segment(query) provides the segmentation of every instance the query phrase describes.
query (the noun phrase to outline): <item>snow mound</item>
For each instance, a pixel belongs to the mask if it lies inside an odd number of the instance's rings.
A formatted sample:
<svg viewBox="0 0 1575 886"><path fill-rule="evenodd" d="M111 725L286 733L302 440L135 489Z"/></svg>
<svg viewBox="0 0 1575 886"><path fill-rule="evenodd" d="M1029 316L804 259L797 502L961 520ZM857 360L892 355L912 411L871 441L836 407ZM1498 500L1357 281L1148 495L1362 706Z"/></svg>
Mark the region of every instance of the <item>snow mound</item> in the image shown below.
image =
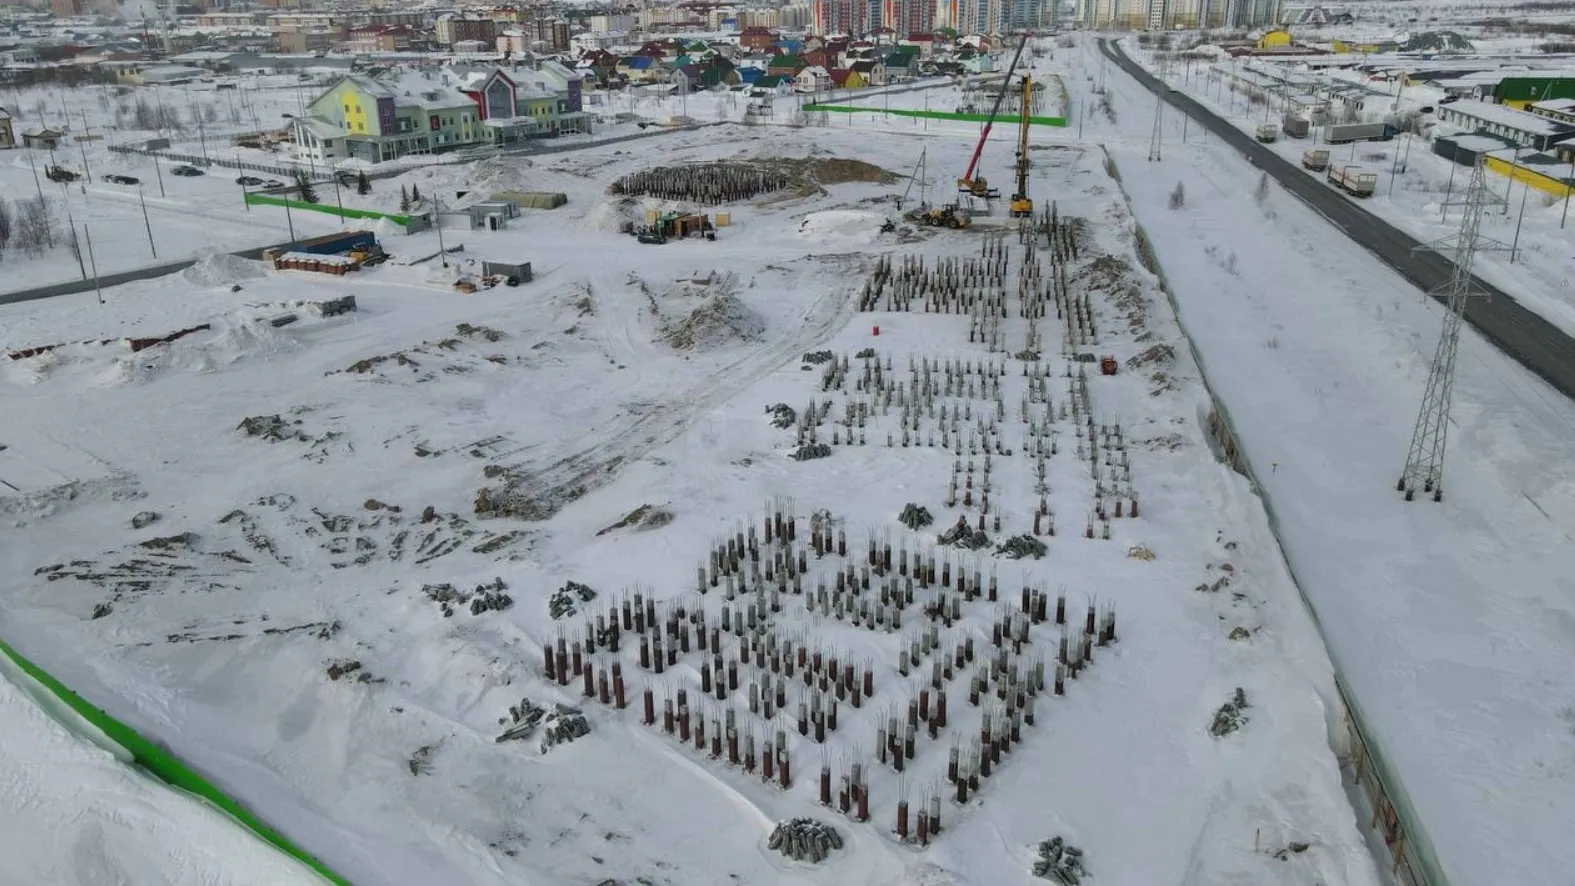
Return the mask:
<svg viewBox="0 0 1575 886"><path fill-rule="evenodd" d="M183 279L192 284L200 286L227 286L246 280L259 278L265 276L264 268L261 262L242 258L227 253L210 253L182 272Z"/></svg>
<svg viewBox="0 0 1575 886"><path fill-rule="evenodd" d="M694 349L703 350L722 347L736 343L756 340L762 336L766 328L764 320L734 295L724 292L712 297L696 308L683 320L670 326L664 334L664 340L672 347L683 350Z"/></svg>
<svg viewBox="0 0 1575 886"><path fill-rule="evenodd" d="M825 242L837 242L847 244L870 244L877 240L886 218L876 213L856 210L826 210L804 216L797 233L800 237Z"/></svg>
<svg viewBox="0 0 1575 886"><path fill-rule="evenodd" d="M248 357L286 352L295 349L295 341L266 322L243 314L238 314L212 324L212 328L175 341L134 352L124 352L119 345L113 347L114 355L98 378L99 383L109 386L126 386L146 383L172 370L200 373L212 372Z"/></svg>
<svg viewBox="0 0 1575 886"><path fill-rule="evenodd" d="M618 233L624 223L642 224L644 220L644 207L638 199L630 197L600 201L586 213L580 224L583 229Z"/></svg>

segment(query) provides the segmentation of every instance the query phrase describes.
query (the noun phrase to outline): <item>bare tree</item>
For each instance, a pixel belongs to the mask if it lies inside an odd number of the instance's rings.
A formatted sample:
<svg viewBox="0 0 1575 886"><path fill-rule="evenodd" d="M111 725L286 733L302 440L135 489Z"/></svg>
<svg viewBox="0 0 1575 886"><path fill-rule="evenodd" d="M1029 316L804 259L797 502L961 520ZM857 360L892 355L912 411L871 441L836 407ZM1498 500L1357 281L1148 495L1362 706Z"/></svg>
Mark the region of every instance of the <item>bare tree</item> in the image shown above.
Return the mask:
<svg viewBox="0 0 1575 886"><path fill-rule="evenodd" d="M17 201L15 222L12 238L18 249L30 256L38 256L52 241L53 233L52 222L47 204L40 198L30 198Z"/></svg>
<svg viewBox="0 0 1575 886"><path fill-rule="evenodd" d="M0 256L10 243L12 232L12 227L10 211L5 201L0 200Z"/></svg>

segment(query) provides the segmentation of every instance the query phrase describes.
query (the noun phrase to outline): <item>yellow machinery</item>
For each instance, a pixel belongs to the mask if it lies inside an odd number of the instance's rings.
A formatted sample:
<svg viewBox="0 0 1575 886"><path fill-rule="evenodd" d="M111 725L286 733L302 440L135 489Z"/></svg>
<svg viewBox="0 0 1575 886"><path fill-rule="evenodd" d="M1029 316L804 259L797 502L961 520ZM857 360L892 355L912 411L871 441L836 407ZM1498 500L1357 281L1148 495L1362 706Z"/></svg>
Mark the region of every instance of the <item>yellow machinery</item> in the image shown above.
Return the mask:
<svg viewBox="0 0 1575 886"><path fill-rule="evenodd" d="M1000 90L986 119L964 175L957 180L959 192L981 199L994 199L1000 196L999 189L991 188L983 176L978 176L980 158L1004 99L1010 87L1010 79L1031 36L1031 32L1025 32L1023 37L1003 78Z"/></svg>
<svg viewBox="0 0 1575 886"><path fill-rule="evenodd" d="M965 229L969 227L971 222L970 216L955 203L951 203L938 208L932 208L922 211L919 217L920 221L927 225L937 227L946 227L954 229Z"/></svg>
<svg viewBox="0 0 1575 886"><path fill-rule="evenodd" d="M1029 154L1029 136L1033 89L1034 85L1031 76L1025 75L1023 79L1021 101L1019 142L1016 155L1016 190L1010 201L1010 216L1016 218L1031 218L1034 211L1034 204L1028 193L1028 178L1030 165Z"/></svg>

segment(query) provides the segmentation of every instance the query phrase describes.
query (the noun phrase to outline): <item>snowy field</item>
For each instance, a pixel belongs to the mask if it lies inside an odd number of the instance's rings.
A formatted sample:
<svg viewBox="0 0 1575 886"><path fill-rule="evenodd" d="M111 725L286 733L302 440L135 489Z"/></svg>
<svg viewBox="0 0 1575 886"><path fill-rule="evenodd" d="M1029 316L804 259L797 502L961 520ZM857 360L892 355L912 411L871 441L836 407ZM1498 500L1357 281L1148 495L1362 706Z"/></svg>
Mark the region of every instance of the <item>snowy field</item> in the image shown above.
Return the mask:
<svg viewBox="0 0 1575 886"><path fill-rule="evenodd" d="M322 880L271 848L224 815L196 799L175 792L133 767L122 750L109 743L97 744L81 736L93 730L0 655L0 792L7 798L0 810L0 838L7 848L0 881L7 884L48 883L63 886L97 886L108 883L160 883L211 886L258 883L313 884Z"/></svg>
<svg viewBox="0 0 1575 886"><path fill-rule="evenodd" d="M1473 269L1482 279L1514 295L1518 301L1567 332L1575 334L1575 255L1567 249L1570 227L1564 201L1490 171L1486 178L1496 204L1484 213L1481 236L1493 240L1494 250L1479 253ZM1471 171L1433 153L1428 139L1403 135L1391 141L1324 146L1314 133L1307 139L1282 138L1271 147L1291 162L1299 163L1305 149L1328 148L1332 165L1355 165L1379 175L1376 195L1361 201L1364 208L1424 243L1443 241L1458 232L1462 210L1461 199ZM1190 70L1173 68L1167 76L1170 83L1249 133L1265 122L1280 123L1282 115L1277 99L1267 104L1250 104L1245 95L1231 93L1228 77L1218 78L1196 63ZM1392 94L1369 119L1380 119L1397 108L1403 113L1437 105L1443 91L1427 87L1399 87L1381 83L1373 85ZM1129 56L1157 70L1160 66L1134 45ZM1152 119L1152 98L1144 111L1139 104L1128 111ZM1188 137L1202 140L1202 128L1194 128Z"/></svg>
<svg viewBox="0 0 1575 886"><path fill-rule="evenodd" d="M444 231L458 267L408 261L437 252L436 232L388 240L395 261L338 279L211 258L185 274L88 295L0 308L5 349L62 346L0 365L9 410L0 479L18 491L0 499L14 543L1 552L4 636L110 713L156 737L353 882L1027 884L1038 843L1058 835L1079 848L1099 884L1379 884L1331 748L1331 668L1246 481L1217 462L1197 426L1208 402L1170 309L1132 252L1132 218L1096 147L1048 144L1034 153L1034 194L1063 221L1064 292L1046 236L1027 247L996 218L963 232L881 227L905 183L847 159L906 173L926 146L932 187L945 191L973 147L965 136L870 140L865 132L727 127L502 167L420 169L378 187L413 184L444 202L495 186L564 191L571 202L492 232ZM605 193L616 177L660 163L747 157L790 176L788 188L732 204L717 239L640 246L618 229L672 203ZM767 847L776 821L811 815L837 827L844 846L819 865L788 861ZM583 660L598 683L619 668L628 708L583 696L579 671L549 679L543 652L596 638ZM459 296L449 284L475 258L533 261L534 282ZM544 750L543 737L578 732L571 714L507 742L522 703L579 705L590 734ZM764 560L699 591L696 574L720 542L741 536ZM642 666L640 626L609 637L636 594L649 603L663 670ZM1107 642L1055 692L1061 637L1076 661L1091 608ZM685 745L663 728L664 707L681 697L708 734ZM1015 131L1003 126L985 154L985 173L1005 184ZM854 763L866 788L869 821L835 808ZM990 541L976 552L938 544L960 518ZM742 747L763 752L752 772L715 738L731 717ZM133 353L117 341L206 325L176 342ZM357 313L324 318L307 303L355 294ZM763 779L765 743L778 744L792 774ZM934 524L912 531L896 520L910 502L931 512ZM962 782L980 765L964 803L947 777L954 747ZM937 810L941 833L918 845L917 815ZM794 526L787 544L763 534L778 509ZM995 552L1018 535L1012 549L1048 546L1042 560ZM907 842L895 836L899 800L912 804ZM938 572L906 592L921 553ZM793 460L801 441L826 445L827 457ZM1116 358L1114 377L1073 355ZM895 563L868 570L871 541ZM816 556L815 526L838 544Z"/></svg>
<svg viewBox="0 0 1575 886"><path fill-rule="evenodd" d="M1239 156L1193 137L1182 145L1180 115L1168 114L1163 162L1146 162L1154 97L1109 64L1106 74L1121 124L1094 116L1087 125L1111 146L1138 216L1152 236L1182 309L1276 512L1289 558L1315 610L1334 658L1375 739L1385 748L1451 883L1550 883L1563 881L1573 859L1562 824L1575 818L1575 684L1567 667L1575 637L1567 564L1575 557L1575 512L1570 506L1575 470L1566 442L1575 417L1571 404L1467 330L1461 337L1444 504L1404 503L1394 491L1441 323L1441 310L1277 186L1258 202L1257 176ZM1097 50L1090 44L1082 61L1085 76L1098 76ZM1185 207L1168 208L1176 183L1185 183Z"/></svg>

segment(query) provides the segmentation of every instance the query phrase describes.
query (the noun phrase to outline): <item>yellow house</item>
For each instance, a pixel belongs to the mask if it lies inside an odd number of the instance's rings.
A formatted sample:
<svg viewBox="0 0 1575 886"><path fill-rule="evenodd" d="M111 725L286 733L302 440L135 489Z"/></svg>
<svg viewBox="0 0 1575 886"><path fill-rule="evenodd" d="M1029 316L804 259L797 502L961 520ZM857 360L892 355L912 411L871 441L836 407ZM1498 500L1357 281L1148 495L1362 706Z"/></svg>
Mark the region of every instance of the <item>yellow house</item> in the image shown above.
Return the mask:
<svg viewBox="0 0 1575 886"><path fill-rule="evenodd" d="M855 89L863 88L869 85L867 79L858 71L850 69L844 70L834 70L829 73L836 88Z"/></svg>
<svg viewBox="0 0 1575 886"><path fill-rule="evenodd" d="M1275 29L1267 32L1256 42L1256 49L1263 50L1284 49L1293 46L1293 40L1291 34L1286 29Z"/></svg>

